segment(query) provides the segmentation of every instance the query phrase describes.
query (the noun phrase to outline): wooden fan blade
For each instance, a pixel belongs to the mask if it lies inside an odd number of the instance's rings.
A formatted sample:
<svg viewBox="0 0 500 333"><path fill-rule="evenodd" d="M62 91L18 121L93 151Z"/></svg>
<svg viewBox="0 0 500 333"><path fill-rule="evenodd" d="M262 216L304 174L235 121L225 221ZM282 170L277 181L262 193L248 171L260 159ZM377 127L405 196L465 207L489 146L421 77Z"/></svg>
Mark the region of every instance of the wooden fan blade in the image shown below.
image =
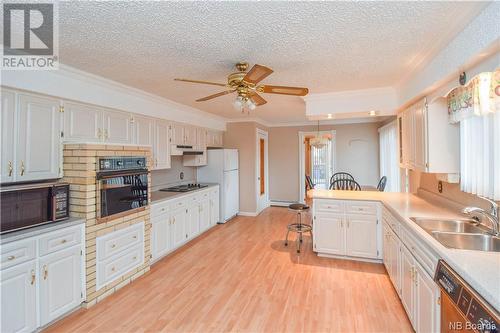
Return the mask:
<svg viewBox="0 0 500 333"><path fill-rule="evenodd" d="M222 92L215 94L211 95L195 100L198 102L206 101L214 98L219 97L224 95L229 94L235 91L236 90L229 90L227 91Z"/></svg>
<svg viewBox="0 0 500 333"><path fill-rule="evenodd" d="M252 94L251 99L257 107L258 106L259 106L267 103L267 101L259 95L257 94Z"/></svg>
<svg viewBox="0 0 500 333"><path fill-rule="evenodd" d="M265 93L281 94L288 95L300 96L304 96L308 94L308 88L298 87L281 86L267 85L263 85L258 88L258 91Z"/></svg>
<svg viewBox="0 0 500 333"><path fill-rule="evenodd" d="M228 85L226 84L218 83L206 81L197 80L183 79L176 78L173 80L178 81L194 83L204 84L220 86L224 87Z"/></svg>
<svg viewBox="0 0 500 333"><path fill-rule="evenodd" d="M248 84L256 84L268 76L272 73L273 73L273 70L265 66L257 64L256 63L244 77L242 81Z"/></svg>

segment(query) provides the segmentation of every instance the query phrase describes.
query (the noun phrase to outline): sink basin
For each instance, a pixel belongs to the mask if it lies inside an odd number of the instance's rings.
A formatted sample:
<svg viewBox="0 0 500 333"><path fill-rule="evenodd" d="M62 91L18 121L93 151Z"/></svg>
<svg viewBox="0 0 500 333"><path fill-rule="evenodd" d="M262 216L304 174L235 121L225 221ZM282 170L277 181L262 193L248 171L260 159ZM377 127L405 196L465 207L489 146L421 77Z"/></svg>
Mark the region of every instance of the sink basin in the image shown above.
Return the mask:
<svg viewBox="0 0 500 333"><path fill-rule="evenodd" d="M445 246L449 248L472 250L486 251L493 252L500 252L500 238L491 235L481 234L460 233L448 232L443 232L435 231L431 233L433 237Z"/></svg>
<svg viewBox="0 0 500 333"><path fill-rule="evenodd" d="M441 219L423 218L414 217L409 218L430 234L435 231L447 232L464 233L475 233L486 234L487 230L483 227L478 225L476 221L471 219Z"/></svg>

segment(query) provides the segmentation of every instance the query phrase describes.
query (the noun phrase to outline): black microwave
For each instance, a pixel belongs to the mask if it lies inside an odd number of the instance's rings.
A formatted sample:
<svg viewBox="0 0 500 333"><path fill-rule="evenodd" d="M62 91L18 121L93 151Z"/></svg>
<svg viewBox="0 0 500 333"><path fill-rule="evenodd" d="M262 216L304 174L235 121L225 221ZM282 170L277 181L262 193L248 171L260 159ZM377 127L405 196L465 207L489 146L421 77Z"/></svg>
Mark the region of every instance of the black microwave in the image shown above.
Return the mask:
<svg viewBox="0 0 500 333"><path fill-rule="evenodd" d="M0 191L1 199L1 209L0 232L2 234L18 230L32 227L44 224L57 222L69 218L69 184L65 183L41 183L17 186L13 185L6 187L2 187Z"/></svg>

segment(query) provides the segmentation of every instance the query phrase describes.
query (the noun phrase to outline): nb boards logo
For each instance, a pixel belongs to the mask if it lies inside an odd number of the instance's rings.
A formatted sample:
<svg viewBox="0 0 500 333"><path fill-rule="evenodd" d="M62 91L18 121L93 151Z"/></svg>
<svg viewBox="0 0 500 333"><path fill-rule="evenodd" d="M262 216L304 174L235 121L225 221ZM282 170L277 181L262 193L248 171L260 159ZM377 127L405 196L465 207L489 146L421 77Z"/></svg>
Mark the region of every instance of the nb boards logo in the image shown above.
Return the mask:
<svg viewBox="0 0 500 333"><path fill-rule="evenodd" d="M3 30L2 57L1 70L51 70L58 69L58 17L57 4L53 2L48 2L26 3L28 2L16 3L11 2L2 4L3 16Z"/></svg>

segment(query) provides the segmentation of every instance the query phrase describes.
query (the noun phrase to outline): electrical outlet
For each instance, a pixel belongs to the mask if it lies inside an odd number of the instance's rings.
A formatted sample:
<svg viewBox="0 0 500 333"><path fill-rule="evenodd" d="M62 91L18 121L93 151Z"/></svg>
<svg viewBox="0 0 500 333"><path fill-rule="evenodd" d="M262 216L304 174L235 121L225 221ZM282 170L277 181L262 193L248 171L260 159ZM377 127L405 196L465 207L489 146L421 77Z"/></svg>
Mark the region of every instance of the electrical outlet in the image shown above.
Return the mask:
<svg viewBox="0 0 500 333"><path fill-rule="evenodd" d="M439 181L438 184L438 192L441 193L443 192L443 185L442 181Z"/></svg>

